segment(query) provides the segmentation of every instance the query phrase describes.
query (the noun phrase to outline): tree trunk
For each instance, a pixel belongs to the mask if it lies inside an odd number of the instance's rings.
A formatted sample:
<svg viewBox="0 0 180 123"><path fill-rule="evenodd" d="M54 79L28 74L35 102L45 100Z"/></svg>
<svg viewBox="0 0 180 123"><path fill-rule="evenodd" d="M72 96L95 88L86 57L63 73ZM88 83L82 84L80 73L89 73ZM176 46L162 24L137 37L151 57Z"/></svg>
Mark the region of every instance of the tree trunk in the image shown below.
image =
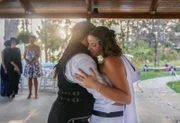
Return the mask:
<svg viewBox="0 0 180 123"><path fill-rule="evenodd" d="M48 60L48 53L47 40L47 31L45 27L45 38L44 43L45 47L44 51L45 49L45 62L49 61Z"/></svg>
<svg viewBox="0 0 180 123"><path fill-rule="evenodd" d="M154 31L154 25L155 23L153 19L152 21L152 32L154 39L154 67L158 66L157 65L157 42L156 35L154 33L155 29Z"/></svg>
<svg viewBox="0 0 180 123"><path fill-rule="evenodd" d="M25 25L26 31L30 31L28 29L28 24L29 24L27 19L25 19Z"/></svg>
<svg viewBox="0 0 180 123"><path fill-rule="evenodd" d="M120 32L122 40L122 49L125 49L124 38L124 34L122 24L122 20L120 20L120 28L121 32Z"/></svg>
<svg viewBox="0 0 180 123"><path fill-rule="evenodd" d="M47 49L46 45L44 49L45 51L45 62L49 61L48 60Z"/></svg>
<svg viewBox="0 0 180 123"><path fill-rule="evenodd" d="M126 42L130 41L129 40L129 26L130 20L127 20L127 33Z"/></svg>
<svg viewBox="0 0 180 123"><path fill-rule="evenodd" d="M158 43L160 40L160 26L159 28L160 24L160 20L156 20L157 22L157 38L156 45L156 49L157 55L156 53L157 61L157 65L159 68L159 54L158 47Z"/></svg>
<svg viewBox="0 0 180 123"><path fill-rule="evenodd" d="M9 20L5 20L5 28L4 32L5 30L4 40L9 40L11 36L12 37L16 37L15 36L18 31L18 26L19 20L11 20L7 19Z"/></svg>
<svg viewBox="0 0 180 123"><path fill-rule="evenodd" d="M23 19L22 21L22 28L24 32L25 30L25 23Z"/></svg>

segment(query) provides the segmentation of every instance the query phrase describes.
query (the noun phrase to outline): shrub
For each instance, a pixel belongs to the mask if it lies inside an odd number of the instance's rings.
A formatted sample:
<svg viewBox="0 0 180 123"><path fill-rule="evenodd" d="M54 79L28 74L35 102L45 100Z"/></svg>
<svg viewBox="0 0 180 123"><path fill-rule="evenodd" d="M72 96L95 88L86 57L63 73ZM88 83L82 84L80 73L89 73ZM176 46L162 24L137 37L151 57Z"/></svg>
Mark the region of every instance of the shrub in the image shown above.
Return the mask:
<svg viewBox="0 0 180 123"><path fill-rule="evenodd" d="M18 39L23 43L25 44L29 43L29 36L33 34L32 33L28 31L22 31L17 34L17 39Z"/></svg>

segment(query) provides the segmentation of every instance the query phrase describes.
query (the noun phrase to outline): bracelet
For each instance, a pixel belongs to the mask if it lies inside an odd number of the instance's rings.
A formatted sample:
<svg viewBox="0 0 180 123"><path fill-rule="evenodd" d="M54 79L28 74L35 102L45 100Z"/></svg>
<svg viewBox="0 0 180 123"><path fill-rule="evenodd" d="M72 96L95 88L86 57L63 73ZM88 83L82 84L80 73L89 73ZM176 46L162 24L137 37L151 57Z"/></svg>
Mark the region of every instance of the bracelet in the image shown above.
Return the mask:
<svg viewBox="0 0 180 123"><path fill-rule="evenodd" d="M97 91L99 92L101 88L101 83L99 83L98 86Z"/></svg>

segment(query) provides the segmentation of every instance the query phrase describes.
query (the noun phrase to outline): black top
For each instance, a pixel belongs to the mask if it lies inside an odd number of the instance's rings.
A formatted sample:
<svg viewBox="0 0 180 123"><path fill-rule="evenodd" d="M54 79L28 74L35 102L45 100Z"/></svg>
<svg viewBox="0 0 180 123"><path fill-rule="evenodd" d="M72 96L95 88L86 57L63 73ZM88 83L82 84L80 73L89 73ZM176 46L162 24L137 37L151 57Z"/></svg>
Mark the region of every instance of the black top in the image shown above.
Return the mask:
<svg viewBox="0 0 180 123"><path fill-rule="evenodd" d="M84 45L80 43L72 43L70 44L69 44L64 53L58 64L58 86L60 90L58 94L60 94L61 91L72 91L70 92L77 91L81 91L85 94L87 94L86 97L88 96L93 97L89 95L92 95L88 93L85 88L82 87L78 84L74 82L69 81L65 75L65 68L68 61L74 56L79 53L84 53L90 56L91 56L90 53ZM94 58L94 59L97 63L97 59Z"/></svg>
<svg viewBox="0 0 180 123"><path fill-rule="evenodd" d="M84 53L88 55L90 55L90 53L85 46L80 43L70 43L66 49L64 53L57 66L58 74L58 86L59 88L58 97L54 104L53 105L51 110L49 123L54 122L52 123L56 123L56 122L52 120L54 117L54 120L58 121L57 123L65 123L73 118L91 116L93 110L94 100L93 96L84 88L80 86L80 85L76 83L72 83L71 81L66 78L65 73L65 68L68 61L75 55L79 53ZM94 60L97 62L97 59Z"/></svg>
<svg viewBox="0 0 180 123"><path fill-rule="evenodd" d="M8 74L9 77L8 78L13 80L17 77L15 76L21 76L15 71L14 70L14 66L10 63L13 62L17 65L20 70L20 73L22 73L22 69L21 56L20 49L15 47L16 48L11 48L5 49L4 54L4 58L5 64Z"/></svg>

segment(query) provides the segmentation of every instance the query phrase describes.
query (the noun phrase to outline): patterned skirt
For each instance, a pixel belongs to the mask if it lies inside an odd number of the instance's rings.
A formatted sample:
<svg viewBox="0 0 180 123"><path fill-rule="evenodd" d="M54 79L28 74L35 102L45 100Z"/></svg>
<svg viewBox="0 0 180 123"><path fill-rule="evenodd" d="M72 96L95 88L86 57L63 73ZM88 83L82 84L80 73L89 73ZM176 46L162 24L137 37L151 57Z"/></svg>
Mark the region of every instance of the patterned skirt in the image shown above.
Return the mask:
<svg viewBox="0 0 180 123"><path fill-rule="evenodd" d="M24 69L24 76L27 78L37 78L42 76L42 66L39 61L37 61L33 64L27 64L26 62Z"/></svg>

